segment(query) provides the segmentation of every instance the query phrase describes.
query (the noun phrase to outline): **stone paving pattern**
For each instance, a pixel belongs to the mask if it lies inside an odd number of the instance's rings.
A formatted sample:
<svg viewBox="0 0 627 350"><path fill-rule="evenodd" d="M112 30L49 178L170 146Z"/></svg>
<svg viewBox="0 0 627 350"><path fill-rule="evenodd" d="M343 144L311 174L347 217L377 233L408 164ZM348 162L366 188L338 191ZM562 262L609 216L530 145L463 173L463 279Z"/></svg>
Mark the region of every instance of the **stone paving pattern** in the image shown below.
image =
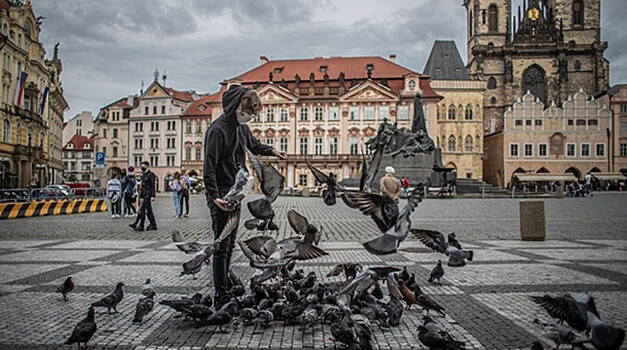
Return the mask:
<svg viewBox="0 0 627 350"><path fill-rule="evenodd" d="M604 320L625 329L627 322L627 194L600 194L590 198L546 199L547 242L523 242L518 239L518 199L429 199L420 204L413 216L413 226L456 232L462 244L475 251L475 261L460 269L447 268L441 286L427 284L429 272L441 255L432 252L413 239L403 242L399 253L383 257L370 255L358 243L376 234L376 228L368 218L342 204L327 208L319 198L280 197L275 205L281 237L292 235L284 217L288 209L295 208L316 225L322 225L325 235L321 246L330 256L297 265L322 277L337 263L356 260L366 266L382 265L407 266L424 290L447 309L447 317L436 317L457 339L465 341L468 349L528 349L532 341L543 334L531 323L534 318L549 319L545 312L528 299L529 295L591 292ZM91 342L91 348L139 349L196 348L250 349L269 348L334 348L329 326L319 326L307 332L276 322L266 330L249 327L231 328L229 333L222 333L212 326L195 329L190 322L175 317L172 310L157 304L141 326L131 322L141 286L150 277L157 292L156 301L199 292L212 294L211 268L203 268L196 281L189 276L179 277L181 264L189 258L176 249L169 236L171 229L178 228L186 237L207 240L209 223L203 197L193 195L190 218L174 219L171 198L161 195L156 202L159 231L136 233L127 226L133 219L112 219L106 212L0 221L0 349L73 349L63 344L78 320L85 316L88 305L112 291L118 281L126 283L124 299L118 308L121 314L109 315L101 308L96 313L97 331ZM416 329L423 321L419 311L404 312L400 327L385 330L375 326L374 348L381 349L425 348L418 342ZM242 279L248 279L255 273L237 247L233 259L233 268ZM65 303L55 289L70 274L77 287ZM256 235L241 228L240 237Z"/></svg>

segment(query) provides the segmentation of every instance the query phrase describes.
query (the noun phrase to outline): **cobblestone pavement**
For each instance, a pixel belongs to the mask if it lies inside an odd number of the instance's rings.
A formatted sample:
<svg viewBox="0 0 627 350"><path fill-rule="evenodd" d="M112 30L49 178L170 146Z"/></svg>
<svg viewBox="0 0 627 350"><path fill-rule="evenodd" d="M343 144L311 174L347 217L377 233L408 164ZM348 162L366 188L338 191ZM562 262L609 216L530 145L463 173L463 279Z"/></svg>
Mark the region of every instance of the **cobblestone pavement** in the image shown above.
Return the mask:
<svg viewBox="0 0 627 350"><path fill-rule="evenodd" d="M446 308L447 317L436 317L457 338L466 342L468 349L526 349L542 332L530 322L537 317L548 320L547 314L528 299L528 295L557 294L569 292L591 292L605 321L624 328L627 324L627 194L603 194L588 198L546 200L547 242L523 242L518 239L518 199L445 199L424 201L413 216L414 226L456 232L462 243L475 251L475 260L461 269L446 268L442 287L427 284L428 273L441 256L427 250L415 240L404 241L399 253L384 257L369 255L358 242L377 233L370 219L340 204L328 208L317 198L280 197L276 204L277 215L282 218L292 206L308 217L312 223L323 226L326 240L320 244L330 255L318 260L298 264L307 271L315 271L322 278L335 263L357 260L366 266L382 265L407 266L427 293ZM204 268L196 281L187 276L179 278L180 266L188 257L176 249L169 239L170 230L178 227L186 236L206 239L208 227L207 214L202 197L192 197L192 215L184 220L168 217L173 211L170 199L164 196L156 201L159 231L134 233L126 226L132 219L111 219L109 214L101 213L9 220L0 223L0 349L73 349L63 343L78 320L84 317L88 305L111 291L116 282L122 281L127 285L125 297L119 307L120 314L110 315L99 309L96 314L98 329L91 343L95 348L138 349L174 348L199 349L204 347L241 349L278 348L333 348L329 326L321 326L305 333L277 322L267 329L235 328L223 334L213 326L198 328L179 318L169 309L157 305L141 326L131 322L142 282L151 277L159 300L199 292L212 294L210 269ZM375 327L375 349L424 348L417 340L417 326L422 323L422 315L415 310L404 312L400 327L386 330ZM254 272L236 247L233 266L241 278L250 278ZM67 303L54 289L70 274L77 286ZM284 220L278 220L280 236L289 235L289 227ZM253 235L242 230L240 236Z"/></svg>

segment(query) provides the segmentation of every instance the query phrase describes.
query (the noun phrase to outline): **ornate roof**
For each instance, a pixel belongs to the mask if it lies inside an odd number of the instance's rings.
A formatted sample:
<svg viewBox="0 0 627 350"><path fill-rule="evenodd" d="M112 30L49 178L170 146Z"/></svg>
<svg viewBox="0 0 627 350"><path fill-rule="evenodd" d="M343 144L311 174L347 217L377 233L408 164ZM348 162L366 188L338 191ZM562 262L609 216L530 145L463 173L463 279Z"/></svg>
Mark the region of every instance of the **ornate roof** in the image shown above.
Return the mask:
<svg viewBox="0 0 627 350"><path fill-rule="evenodd" d="M471 80L454 41L448 41L436 40L433 46L429 57L424 68L423 73L430 76L431 80Z"/></svg>

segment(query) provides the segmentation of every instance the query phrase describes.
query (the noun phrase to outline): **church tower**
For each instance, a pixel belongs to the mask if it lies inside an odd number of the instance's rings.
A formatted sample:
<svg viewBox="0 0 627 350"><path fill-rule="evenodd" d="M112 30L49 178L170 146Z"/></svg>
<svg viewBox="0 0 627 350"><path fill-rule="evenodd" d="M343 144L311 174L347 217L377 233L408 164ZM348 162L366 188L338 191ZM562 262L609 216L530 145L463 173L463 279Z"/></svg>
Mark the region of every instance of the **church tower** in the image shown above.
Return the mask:
<svg viewBox="0 0 627 350"><path fill-rule="evenodd" d="M560 104L582 88L590 97L609 88L609 62L603 57L608 43L600 41L600 0L524 0L512 16L511 0L464 0L468 22L468 72L472 79L486 81L487 90L484 96L485 128L499 123L505 110L528 91L546 105L551 103Z"/></svg>

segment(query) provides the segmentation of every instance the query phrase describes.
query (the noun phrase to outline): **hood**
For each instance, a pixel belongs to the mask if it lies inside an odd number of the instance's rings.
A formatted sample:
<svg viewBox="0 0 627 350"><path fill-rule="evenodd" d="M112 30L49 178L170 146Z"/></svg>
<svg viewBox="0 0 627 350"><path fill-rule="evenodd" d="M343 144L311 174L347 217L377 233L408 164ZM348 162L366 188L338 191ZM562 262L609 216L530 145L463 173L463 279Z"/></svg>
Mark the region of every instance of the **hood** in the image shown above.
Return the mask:
<svg viewBox="0 0 627 350"><path fill-rule="evenodd" d="M233 122L237 123L236 110L239 106L243 93L250 88L239 85L231 85L227 91L223 95L222 102L223 112L226 119Z"/></svg>

